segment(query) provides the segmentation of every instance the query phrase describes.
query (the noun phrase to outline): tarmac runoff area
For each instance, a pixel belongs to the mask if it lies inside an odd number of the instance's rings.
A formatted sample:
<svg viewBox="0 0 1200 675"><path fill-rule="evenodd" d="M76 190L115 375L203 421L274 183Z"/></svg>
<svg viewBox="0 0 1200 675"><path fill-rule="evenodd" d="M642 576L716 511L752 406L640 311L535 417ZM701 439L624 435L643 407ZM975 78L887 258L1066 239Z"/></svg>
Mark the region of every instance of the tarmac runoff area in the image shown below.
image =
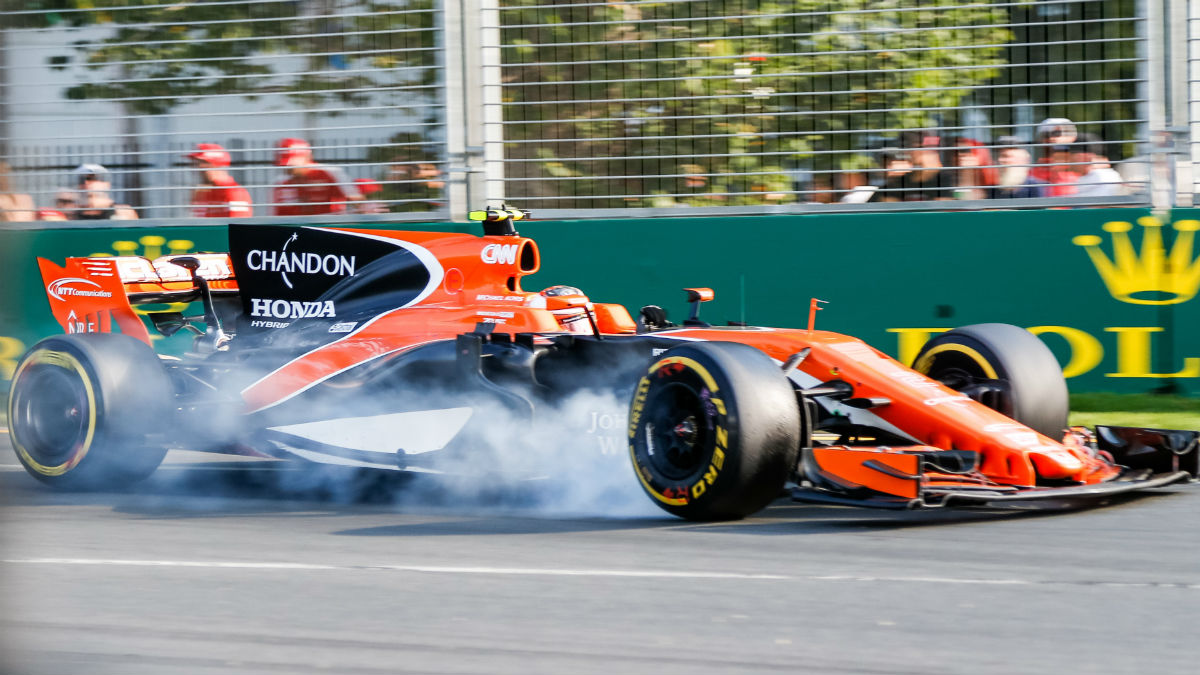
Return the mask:
<svg viewBox="0 0 1200 675"><path fill-rule="evenodd" d="M0 672L33 675L64 673L638 673L642 672L891 674L1194 673L1200 670L1193 633L1200 620L1200 486L1173 487L1097 508L1058 507L1012 510L883 512L779 502L756 517L735 523L691 524L646 510L630 517L546 513L529 494L445 495L427 478L382 477L355 495L286 487L290 464L175 451L149 482L125 492L66 494L48 490L25 474L0 431Z"/></svg>

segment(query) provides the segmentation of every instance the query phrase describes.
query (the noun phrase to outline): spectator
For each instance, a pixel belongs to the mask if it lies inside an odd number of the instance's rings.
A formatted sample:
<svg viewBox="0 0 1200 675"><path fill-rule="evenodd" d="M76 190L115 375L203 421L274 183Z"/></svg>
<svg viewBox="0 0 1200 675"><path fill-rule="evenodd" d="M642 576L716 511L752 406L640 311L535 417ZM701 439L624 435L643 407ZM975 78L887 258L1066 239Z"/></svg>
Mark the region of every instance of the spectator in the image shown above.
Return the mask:
<svg viewBox="0 0 1200 675"><path fill-rule="evenodd" d="M968 138L959 138L956 142L951 165L956 168L953 173L953 181L955 188L953 196L957 199L988 199L991 188L998 184L998 170L994 165L991 153L981 142Z"/></svg>
<svg viewBox="0 0 1200 675"><path fill-rule="evenodd" d="M37 219L40 221L65 221L69 219L67 214L73 212L77 205L77 200L78 194L71 190L59 190L56 195L54 208L47 208L39 209L37 213Z"/></svg>
<svg viewBox="0 0 1200 675"><path fill-rule="evenodd" d="M908 151L897 148L884 148L882 152L882 163L884 172L882 186L870 197L869 201L878 202L896 202L901 201L903 191L907 190L909 177L913 170L911 155Z"/></svg>
<svg viewBox="0 0 1200 675"><path fill-rule="evenodd" d="M1038 126L1039 162L1030 172L1032 176L1046 184L1046 196L1068 196L1076 193L1075 183L1080 175L1071 164L1071 143L1075 142L1077 135L1076 127L1068 118L1047 118Z"/></svg>
<svg viewBox="0 0 1200 675"><path fill-rule="evenodd" d="M991 197L999 199L1011 199L1038 198L1046 196L1045 183L1030 175L1032 158L1030 152L1025 148L1022 140L1014 136L1002 136L997 141L997 159L1001 167L999 173L997 186L991 190Z"/></svg>
<svg viewBox="0 0 1200 675"><path fill-rule="evenodd" d="M111 190L110 173L104 166L92 163L85 163L76 168L74 172L77 179L77 195L75 208L67 214L71 220L138 220L137 213L130 206L123 204L115 204L110 194Z"/></svg>
<svg viewBox="0 0 1200 675"><path fill-rule="evenodd" d="M885 180L883 188L876 192L872 201L885 201L889 202L906 201L950 200L954 180L948 171L944 170L941 158L940 137L931 132L906 132L902 137L904 153L892 153L892 157L885 157ZM906 169L906 164L911 165L911 170Z"/></svg>
<svg viewBox="0 0 1200 675"><path fill-rule="evenodd" d="M201 172L201 185L194 189L191 200L193 217L212 217L225 218L248 217L253 215L250 195L247 190L239 185L226 170L231 164L230 154L219 144L211 143L198 143L194 151L186 155Z"/></svg>
<svg viewBox="0 0 1200 675"><path fill-rule="evenodd" d="M359 178L354 181L359 191L363 196L363 201L357 203L353 209L355 213L368 214L373 214L388 213L387 207L374 196L381 192L382 188L378 182L368 178Z"/></svg>
<svg viewBox="0 0 1200 675"><path fill-rule="evenodd" d="M309 142L296 138L286 138L281 141L277 154L276 165L285 167L289 177L273 189L274 214L280 216L319 215L346 213L348 201L361 201L364 197L341 169L315 163Z"/></svg>
<svg viewBox="0 0 1200 675"><path fill-rule="evenodd" d="M0 162L0 221L17 222L34 221L36 216L33 201L30 195L12 192L10 179L11 171L10 165L5 162Z"/></svg>
<svg viewBox="0 0 1200 675"><path fill-rule="evenodd" d="M443 205L445 183L438 165L422 152L414 151L410 148L406 148L404 153L392 158L387 177L389 182L387 198L396 200L392 206L392 210L409 211L426 211Z"/></svg>
<svg viewBox="0 0 1200 675"><path fill-rule="evenodd" d="M1077 168L1081 175L1076 183L1077 189L1076 195L1092 197L1120 195L1124 193L1123 179L1119 173L1111 167L1103 144L1095 134L1085 133L1080 135L1073 147L1073 161L1077 163Z"/></svg>
<svg viewBox="0 0 1200 675"><path fill-rule="evenodd" d="M1077 129L1071 120L1064 118L1047 118L1040 123L1037 130L1038 142L1046 145L1067 144L1075 142L1077 135Z"/></svg>

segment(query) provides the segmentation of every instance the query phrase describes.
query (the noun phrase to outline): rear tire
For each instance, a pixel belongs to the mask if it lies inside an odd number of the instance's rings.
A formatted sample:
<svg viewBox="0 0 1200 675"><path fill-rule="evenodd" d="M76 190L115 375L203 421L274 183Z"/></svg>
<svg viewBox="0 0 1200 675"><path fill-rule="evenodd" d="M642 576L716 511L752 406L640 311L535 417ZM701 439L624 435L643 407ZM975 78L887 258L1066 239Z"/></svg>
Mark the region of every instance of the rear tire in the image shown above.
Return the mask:
<svg viewBox="0 0 1200 675"><path fill-rule="evenodd" d="M912 368L934 379L953 379L956 371L978 379L998 379L1008 382L1009 394L1000 405L992 407L1021 423L1055 440L1060 439L1067 426L1069 409L1068 390L1061 367L1051 351L1039 338L1022 328L1010 324L986 323L965 326L937 335L924 345L914 360Z"/></svg>
<svg viewBox="0 0 1200 675"><path fill-rule="evenodd" d="M642 487L661 508L677 516L698 521L738 519L759 511L779 496L796 464L799 450L801 416L793 388L771 359L755 348L736 343L710 342L674 347L653 363L640 381L631 404L629 426L631 459Z"/></svg>
<svg viewBox="0 0 1200 675"><path fill-rule="evenodd" d="M14 372L8 410L11 441L20 462L31 475L47 484L66 489L100 489L124 486L148 477L160 464L166 452L164 444L148 437L166 429L174 398L168 375L152 348L134 338L117 334L71 334L42 339L24 357Z"/></svg>

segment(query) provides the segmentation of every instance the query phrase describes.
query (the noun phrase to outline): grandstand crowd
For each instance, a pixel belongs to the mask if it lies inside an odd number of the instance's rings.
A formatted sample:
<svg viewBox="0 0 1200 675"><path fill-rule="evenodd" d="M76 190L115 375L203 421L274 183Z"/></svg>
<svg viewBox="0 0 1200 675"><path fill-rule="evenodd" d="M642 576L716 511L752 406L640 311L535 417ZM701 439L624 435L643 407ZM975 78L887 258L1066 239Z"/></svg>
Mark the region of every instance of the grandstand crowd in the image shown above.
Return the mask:
<svg viewBox="0 0 1200 675"><path fill-rule="evenodd" d="M1093 134L1083 133L1067 118L1049 118L1040 123L1032 143L1015 136L1000 136L991 144L965 136L947 137L936 130L912 131L901 134L896 145L878 150L879 170L870 173L846 172L839 188L800 191L811 202L899 202L1024 199L1052 197L1101 197L1125 194L1130 190L1122 176L1110 165L1105 142ZM237 218L258 215L295 216L388 213L389 203L378 198L381 183L367 178L350 179L343 169L315 161L312 146L301 138L286 138L277 143L275 165L284 172L272 190L270 203L256 209L248 192L230 175L231 154L218 143L199 143L186 157L196 171L197 183L191 193L189 216L203 218ZM73 185L55 191L52 204L37 205L29 195L10 191L10 166L0 161L0 221L137 220L136 209L114 201L109 170L97 163L84 163L73 171ZM416 181L436 191L443 185L441 171L434 165L392 167L384 182L407 183L416 168ZM704 182L689 185L702 195Z"/></svg>
<svg viewBox="0 0 1200 675"><path fill-rule="evenodd" d="M1079 133L1070 119L1049 117L1039 125L1035 144L1026 144L1016 136L1000 136L991 147L978 140L963 136L944 138L936 132L909 132L901 136L902 147L885 149L882 153L883 179L869 189L870 201L893 202L965 199L1001 199L1078 196L1096 197L1120 195L1125 189L1122 176L1111 166L1104 143L1095 134Z"/></svg>

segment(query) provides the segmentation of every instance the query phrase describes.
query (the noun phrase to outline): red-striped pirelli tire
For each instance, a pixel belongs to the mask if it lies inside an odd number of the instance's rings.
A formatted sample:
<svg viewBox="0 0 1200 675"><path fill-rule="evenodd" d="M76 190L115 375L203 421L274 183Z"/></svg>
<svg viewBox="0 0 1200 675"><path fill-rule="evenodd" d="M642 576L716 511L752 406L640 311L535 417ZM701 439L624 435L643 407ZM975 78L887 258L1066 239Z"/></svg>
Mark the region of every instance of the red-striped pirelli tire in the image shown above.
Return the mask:
<svg viewBox="0 0 1200 675"><path fill-rule="evenodd" d="M161 438L152 441L150 437L163 432L173 411L174 395L166 372L154 351L140 340L118 334L70 334L43 339L31 348L15 369L9 398L8 415L11 442L21 464L34 477L52 486L69 489L103 489L126 485L148 477L160 464L166 451Z"/></svg>
<svg viewBox="0 0 1200 675"><path fill-rule="evenodd" d="M742 344L722 342L693 343L671 349L653 362L639 381L630 407L628 435L630 454L637 477L647 494L664 510L686 519L703 521L741 518L761 510L778 496L795 465L799 451L800 413L793 388L776 365L760 351Z"/></svg>

